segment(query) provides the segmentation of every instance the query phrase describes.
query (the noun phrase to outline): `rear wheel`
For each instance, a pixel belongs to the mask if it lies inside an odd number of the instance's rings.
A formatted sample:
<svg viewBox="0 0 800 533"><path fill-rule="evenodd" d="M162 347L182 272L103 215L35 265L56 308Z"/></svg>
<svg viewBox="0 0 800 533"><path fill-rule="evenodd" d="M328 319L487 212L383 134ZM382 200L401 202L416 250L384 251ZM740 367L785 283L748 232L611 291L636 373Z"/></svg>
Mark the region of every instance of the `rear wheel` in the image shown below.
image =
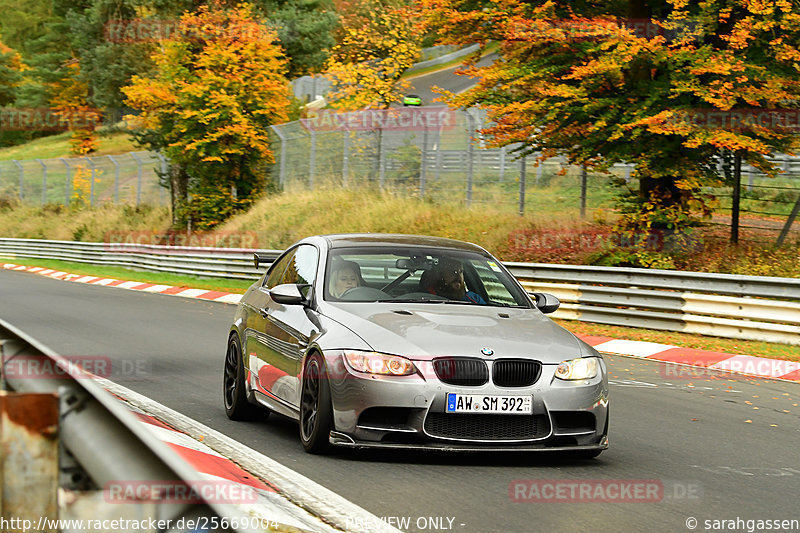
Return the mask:
<svg viewBox="0 0 800 533"><path fill-rule="evenodd" d="M238 335L233 334L229 339L224 368L223 395L225 410L229 420L251 420L268 416L268 411L261 409L257 406L248 402L246 392L243 359Z"/></svg>
<svg viewBox="0 0 800 533"><path fill-rule="evenodd" d="M300 437L304 448L307 452L317 454L325 452L330 448L329 435L332 428L332 411L329 385L322 357L317 352L308 357L303 372L300 412Z"/></svg>

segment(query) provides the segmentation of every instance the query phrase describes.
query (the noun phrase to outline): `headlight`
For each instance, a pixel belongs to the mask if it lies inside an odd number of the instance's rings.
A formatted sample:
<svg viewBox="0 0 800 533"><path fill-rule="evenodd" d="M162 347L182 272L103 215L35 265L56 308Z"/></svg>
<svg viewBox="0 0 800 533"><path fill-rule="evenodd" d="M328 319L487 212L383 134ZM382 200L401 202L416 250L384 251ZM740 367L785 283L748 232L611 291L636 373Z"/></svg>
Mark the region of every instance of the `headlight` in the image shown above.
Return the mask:
<svg viewBox="0 0 800 533"><path fill-rule="evenodd" d="M563 380L580 380L593 378L597 375L599 366L597 357L588 357L564 361L559 364L555 373L556 377Z"/></svg>
<svg viewBox="0 0 800 533"><path fill-rule="evenodd" d="M401 376L413 374L418 371L411 361L403 357L373 352L348 351L344 355L345 359L349 367L357 372L386 375Z"/></svg>

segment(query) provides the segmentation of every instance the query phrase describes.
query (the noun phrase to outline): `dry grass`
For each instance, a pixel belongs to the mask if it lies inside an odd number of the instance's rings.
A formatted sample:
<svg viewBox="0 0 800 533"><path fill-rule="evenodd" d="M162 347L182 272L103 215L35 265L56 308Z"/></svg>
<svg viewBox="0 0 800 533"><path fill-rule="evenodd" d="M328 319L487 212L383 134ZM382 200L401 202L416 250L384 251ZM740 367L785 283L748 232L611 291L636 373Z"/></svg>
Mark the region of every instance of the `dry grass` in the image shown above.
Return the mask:
<svg viewBox="0 0 800 533"><path fill-rule="evenodd" d="M556 226L580 227L576 213L561 213L557 216L530 214L521 217L506 210L490 206L483 206L467 209L462 202L445 203L422 200L412 197L404 197L369 189L356 190L335 188L313 191L299 190L261 200L248 212L232 219L220 229L231 232L252 231L256 233L261 247L280 249L308 235L358 232L419 234L445 237L469 241L482 246L501 256L508 247L509 236L526 228Z"/></svg>
<svg viewBox="0 0 800 533"><path fill-rule="evenodd" d="M121 232L157 232L167 230L171 222L168 208L145 206L118 206L109 203L89 208L75 208L54 204L38 207L19 206L11 208L0 208L0 235L6 237L95 242L107 242L109 234L117 234Z"/></svg>

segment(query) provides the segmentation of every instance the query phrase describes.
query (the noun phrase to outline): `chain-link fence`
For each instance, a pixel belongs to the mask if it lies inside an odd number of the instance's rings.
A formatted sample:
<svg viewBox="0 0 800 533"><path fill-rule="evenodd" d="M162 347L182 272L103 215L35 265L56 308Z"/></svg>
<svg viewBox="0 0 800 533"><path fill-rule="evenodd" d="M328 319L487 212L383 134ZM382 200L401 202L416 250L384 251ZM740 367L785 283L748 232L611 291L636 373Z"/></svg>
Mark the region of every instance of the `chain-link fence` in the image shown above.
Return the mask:
<svg viewBox="0 0 800 533"><path fill-rule="evenodd" d="M741 168L739 203L740 214L748 219L739 226L743 229L755 230L760 236L759 240L774 240L776 235L784 235L778 240L783 241L789 231L800 232L800 222L798 215L800 211L800 158L785 155L772 158L772 162L777 164L782 172L777 178L770 178L749 165L743 164ZM734 195L732 186L708 189L719 201L719 206L716 210L715 222L730 225L723 219L733 213ZM720 166L720 175L724 171Z"/></svg>
<svg viewBox="0 0 800 533"><path fill-rule="evenodd" d="M107 202L130 204L154 204L165 205L169 200L167 192L160 184L156 171L166 167L168 161L155 152L140 151L117 155L69 158L0 161L0 198L15 199L26 205L55 203L68 205L72 203L91 205Z"/></svg>
<svg viewBox="0 0 800 533"><path fill-rule="evenodd" d="M337 114L324 111L307 119L272 127L277 141L272 147L277 159L275 175L283 189L300 186L314 188L322 185L352 187L368 186L433 200L464 202L467 207L486 205L501 206L517 211L540 208L544 209L578 207L583 203L593 207L612 206L614 190L608 176L589 173L584 181L580 167L567 166L563 158L552 158L537 166L534 154L522 160L513 146L500 149L487 147L478 130L487 126L484 113L473 111L466 112L436 107L386 109ZM614 174L630 178L631 166L620 165L613 168Z"/></svg>
<svg viewBox="0 0 800 533"><path fill-rule="evenodd" d="M490 205L520 212L554 212L572 208L589 209L612 207L619 191L608 175L583 172L581 168L567 165L564 158L551 158L537 165L535 154L522 160L513 145L500 149L488 148L479 131L488 126L485 113L475 109L464 111L433 107L407 108L385 110L370 110L340 114L324 111L307 119L272 127L277 137L273 147L277 161L276 175L283 189L300 186L314 188L322 184L350 187L369 186L437 201L442 200L462 202L468 207ZM772 159L784 172L777 178L770 178L748 165L743 166L741 175L742 191L741 213L743 217L774 217L774 222L751 226L766 232L800 231L800 224L786 224L800 204L800 157L779 156ZM719 215L715 221L730 224L731 186L707 189L720 199ZM611 170L613 175L631 181L632 165L614 165ZM637 189L637 183L630 183L630 188Z"/></svg>
<svg viewBox="0 0 800 533"><path fill-rule="evenodd" d="M551 158L537 165L535 154L522 160L514 147L488 148L479 131L488 125L485 113L479 110L459 111L443 107L406 107L341 113L325 110L304 120L273 126L276 163L266 179L277 180L283 190L299 187L372 187L438 202L456 202L468 207L490 206L514 212L546 212L613 207L618 189L607 175L583 172L581 168L567 165L564 158ZM133 152L123 155L70 158L0 161L0 198L15 198L28 205L81 202L86 206L109 201L130 204L168 204L168 191L159 185L157 169L165 169L168 161L154 152ZM769 178L745 164L741 172L741 216L773 219L757 223L771 241L779 232L800 231L800 223L786 224L800 209L800 157L781 156L773 159L784 172L777 178ZM715 222L724 224L730 222L731 186L708 190L721 200ZM614 165L612 174L631 181L632 165Z"/></svg>

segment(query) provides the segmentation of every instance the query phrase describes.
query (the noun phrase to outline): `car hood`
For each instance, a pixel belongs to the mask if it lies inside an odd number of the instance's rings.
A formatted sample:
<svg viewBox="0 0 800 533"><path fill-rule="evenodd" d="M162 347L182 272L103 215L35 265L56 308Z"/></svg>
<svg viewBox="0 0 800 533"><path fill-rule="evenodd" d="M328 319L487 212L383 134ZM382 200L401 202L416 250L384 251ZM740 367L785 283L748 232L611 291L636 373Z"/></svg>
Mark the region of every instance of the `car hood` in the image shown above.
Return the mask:
<svg viewBox="0 0 800 533"><path fill-rule="evenodd" d="M347 303L327 306L324 313L357 334L375 351L406 356L417 360L443 356L471 356L492 359L510 357L531 358L547 363L555 363L584 355L581 344L576 337L534 309L521 309L455 304L397 304ZM482 354L482 349L491 350L491 355Z"/></svg>

